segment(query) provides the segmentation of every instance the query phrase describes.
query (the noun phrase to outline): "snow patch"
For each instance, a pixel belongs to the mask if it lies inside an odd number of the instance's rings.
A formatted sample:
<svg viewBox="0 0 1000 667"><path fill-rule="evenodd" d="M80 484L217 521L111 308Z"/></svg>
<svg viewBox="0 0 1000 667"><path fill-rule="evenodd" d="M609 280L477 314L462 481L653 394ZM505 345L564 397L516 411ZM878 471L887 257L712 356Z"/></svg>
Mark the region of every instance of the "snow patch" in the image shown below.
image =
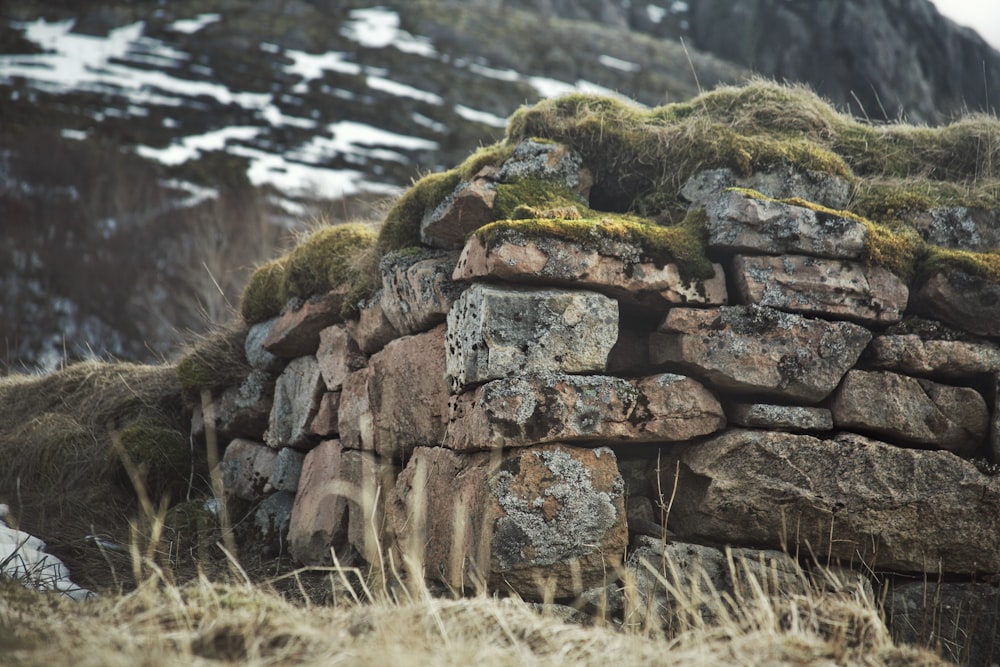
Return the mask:
<svg viewBox="0 0 1000 667"><path fill-rule="evenodd" d="M400 19L397 12L380 7L366 9L354 9L349 14L349 19L340 30L342 35L364 47L371 48L384 48L391 46L403 52L426 57L433 57L437 54L430 40L422 37L416 37L400 28Z"/></svg>
<svg viewBox="0 0 1000 667"><path fill-rule="evenodd" d="M167 29L177 32L192 34L199 31L208 25L217 22L221 20L221 15L216 13L202 13L191 19L184 19L176 21L167 26Z"/></svg>
<svg viewBox="0 0 1000 667"><path fill-rule="evenodd" d="M457 103L454 107L455 112L464 119L474 122L479 122L494 127L505 128L507 124L507 119L491 113L473 109Z"/></svg>

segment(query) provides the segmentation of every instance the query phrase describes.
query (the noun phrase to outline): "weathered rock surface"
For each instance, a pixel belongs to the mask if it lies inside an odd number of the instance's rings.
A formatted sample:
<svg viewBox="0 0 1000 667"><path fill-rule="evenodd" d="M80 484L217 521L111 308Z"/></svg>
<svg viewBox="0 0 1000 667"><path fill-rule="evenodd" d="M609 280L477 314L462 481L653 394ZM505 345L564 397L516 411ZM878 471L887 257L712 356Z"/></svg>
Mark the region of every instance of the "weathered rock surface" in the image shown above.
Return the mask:
<svg viewBox="0 0 1000 667"><path fill-rule="evenodd" d="M324 388L316 358L310 355L296 358L290 362L276 381L274 397L269 423L269 427L265 435L265 442L272 447L295 447L306 450L314 444L313 436L310 427L319 405Z"/></svg>
<svg viewBox="0 0 1000 667"><path fill-rule="evenodd" d="M770 256L736 255L733 260L733 278L744 303L753 303L781 310L836 319L849 319L865 324L891 324L899 321L906 307L909 293L907 286L902 280L884 268L860 263L798 255Z"/></svg>
<svg viewBox="0 0 1000 667"><path fill-rule="evenodd" d="M539 599L549 590L555 598L564 598L605 583L605 577L620 563L627 540L623 483L616 466L614 453L605 448L593 450L556 445L546 445L504 452L499 459L487 453L460 454L444 448L418 448L398 480L393 504L394 526L403 549L423 548L426 574L455 586L488 579L493 586L512 589L526 598Z"/></svg>
<svg viewBox="0 0 1000 667"><path fill-rule="evenodd" d="M274 473L278 452L264 444L244 439L236 439L229 443L225 450L220 466L223 484L226 493L248 501L255 502L261 499L266 491L270 491L269 483Z"/></svg>
<svg viewBox="0 0 1000 667"><path fill-rule="evenodd" d="M558 373L543 373L493 381L454 399L452 413L443 444L457 450L517 447L550 442L623 441L634 442L681 441L712 433L724 427L726 422L721 406L712 394L696 381L680 375L664 374L633 380L604 376L577 376Z"/></svg>
<svg viewBox="0 0 1000 667"><path fill-rule="evenodd" d="M1000 463L1000 373L993 375L990 380L989 387L992 391L989 404L991 408L991 415L989 431L989 441L991 460L994 464Z"/></svg>
<svg viewBox="0 0 1000 667"><path fill-rule="evenodd" d="M281 358L288 359L314 354L317 348L320 331L342 320L341 311L345 296L344 291L339 290L306 302L297 309L288 309L274 321L262 343L262 347L267 351Z"/></svg>
<svg viewBox="0 0 1000 667"><path fill-rule="evenodd" d="M725 276L721 266L715 265L715 277L704 281L683 280L675 263L658 266L653 261L644 261L642 248L624 241L600 243L598 247L589 248L577 243L554 238L512 238L488 247L474 235L466 244L454 272L455 280L485 279L540 285L570 286L594 290L616 298L626 304L665 307L671 304L697 304L720 305L727 303Z"/></svg>
<svg viewBox="0 0 1000 667"><path fill-rule="evenodd" d="M240 385L226 388L213 404L214 426L220 439L224 441L236 438L258 438L266 430L273 403L274 378L265 371L254 369Z"/></svg>
<svg viewBox="0 0 1000 667"><path fill-rule="evenodd" d="M463 293L448 315L446 370L454 391L486 381L522 373L526 367L538 371L560 371L570 373L602 372L618 334L618 305L616 301L596 292L549 289L517 289L475 284Z"/></svg>
<svg viewBox="0 0 1000 667"><path fill-rule="evenodd" d="M289 551L298 562L308 565L323 565L332 563L330 548L343 544L347 537L347 501L342 485L336 484L342 475L342 449L338 440L328 440L322 442L305 455L297 493L291 514L288 535Z"/></svg>
<svg viewBox="0 0 1000 667"><path fill-rule="evenodd" d="M868 330L856 324L812 319L759 306L725 306L718 309L706 310L686 308L673 308L650 340L650 354L653 365L683 370L719 389L742 392L749 391L785 400L812 403L822 400L834 390L843 376L854 364L871 338Z"/></svg>
<svg viewBox="0 0 1000 667"><path fill-rule="evenodd" d="M979 375L1000 372L1000 347L992 343L945 340L925 340L916 334L888 335L875 336L865 353L864 360L867 365L877 369L894 371L905 374L955 380L967 379Z"/></svg>
<svg viewBox="0 0 1000 667"><path fill-rule="evenodd" d="M438 252L420 254L413 256L391 254L384 257L380 264L382 279L382 307L386 317L400 335L409 335L423 332L444 321L452 304L465 287L452 281L452 275L458 257L457 253Z"/></svg>
<svg viewBox="0 0 1000 667"><path fill-rule="evenodd" d="M393 545L393 535L386 531L386 518L385 509L394 488L399 468L390 462L370 452L352 450L343 452L338 483L347 501L348 521L347 542L370 563L378 562L380 548L387 552Z"/></svg>
<svg viewBox="0 0 1000 667"><path fill-rule="evenodd" d="M973 464L947 452L899 448L850 433L826 441L805 435L733 430L699 444L678 446L664 450L662 485L672 489L675 463L680 462L680 477L669 526L682 539L706 539L731 543L779 548L784 544L789 549L863 563L876 569L934 573L996 572L1000 566L1000 477L982 474Z"/></svg>
<svg viewBox="0 0 1000 667"><path fill-rule="evenodd" d="M386 315L382 305L383 291L379 290L374 296L362 304L358 318L346 321L346 325L351 336L364 354L369 355L377 351L390 341L396 338L399 334Z"/></svg>
<svg viewBox="0 0 1000 667"><path fill-rule="evenodd" d="M940 207L915 213L911 222L924 240L931 244L947 248L979 252L986 252L1000 247L1000 210L958 206Z"/></svg>
<svg viewBox="0 0 1000 667"><path fill-rule="evenodd" d="M247 360L253 368L274 375L280 374L286 361L264 349L263 344L278 318L273 318L264 322L259 323L249 328L244 347Z"/></svg>
<svg viewBox="0 0 1000 667"><path fill-rule="evenodd" d="M841 177L823 172L797 169L789 165L778 165L766 172L758 172L741 177L728 168L713 169L700 172L689 179L681 189L681 195L694 205L706 205L721 191L735 187L754 190L774 199L800 198L833 209L845 209L849 203L852 190L850 182Z"/></svg>
<svg viewBox="0 0 1000 667"><path fill-rule="evenodd" d="M262 501L260 505L254 512L253 517L255 536L267 554L279 553L284 547L286 543L295 497L294 493L282 491L270 495Z"/></svg>
<svg viewBox="0 0 1000 667"><path fill-rule="evenodd" d="M303 453L291 448L282 448L277 454L269 482L270 486L276 491L293 493L297 491L305 456Z"/></svg>
<svg viewBox="0 0 1000 667"><path fill-rule="evenodd" d="M1000 285L957 269L937 271L911 296L911 307L916 312L942 321L947 324L975 334L986 336L1000 336Z"/></svg>
<svg viewBox="0 0 1000 667"><path fill-rule="evenodd" d="M867 236L867 228L859 221L816 211L807 208L764 199L755 198L739 192L726 191L706 204L707 226L709 234L708 245L710 249L749 253L782 254L801 254L838 259L856 259L861 256Z"/></svg>
<svg viewBox="0 0 1000 667"><path fill-rule="evenodd" d="M338 391L342 386L344 380L348 374L365 366L367 359L344 325L334 325L321 331L316 355L322 377L328 391Z"/></svg>
<svg viewBox="0 0 1000 667"><path fill-rule="evenodd" d="M816 407L739 403L727 408L727 415L732 423L739 426L794 432L812 432L829 431L833 429L833 418L830 409Z"/></svg>
<svg viewBox="0 0 1000 667"><path fill-rule="evenodd" d="M1000 592L995 585L984 583L973 583L926 581L901 584L893 587L887 606L888 623L895 638L902 642L932 647L946 659L962 665L995 665L1000 654Z"/></svg>
<svg viewBox="0 0 1000 667"><path fill-rule="evenodd" d="M434 209L427 212L421 223L420 233L422 243L432 247L451 250L461 248L468 234L493 220L493 208L496 196L495 183L496 169L488 166L474 176L472 180L460 183L450 195Z"/></svg>
<svg viewBox="0 0 1000 667"><path fill-rule="evenodd" d="M336 436L339 432L339 412L341 393L340 391L323 393L316 413L310 425L310 432L315 435L322 437Z"/></svg>
<svg viewBox="0 0 1000 667"><path fill-rule="evenodd" d="M367 367L348 375L343 384L338 412L338 427L340 434L340 442L345 449L361 449L374 450L374 441L371 408L369 400L368 381L371 373Z"/></svg>
<svg viewBox="0 0 1000 667"><path fill-rule="evenodd" d="M884 371L851 370L846 375L831 405L834 421L838 428L861 431L883 437L891 441L946 449L960 455L969 456L985 443L989 422L989 412L982 396L972 388L952 386Z"/></svg>
<svg viewBox="0 0 1000 667"><path fill-rule="evenodd" d="M515 148L510 157L501 166L497 178L501 183L510 183L527 178L543 180L552 186L570 191L580 196L583 203L587 201L593 180L589 170L584 167L582 157L567 145L529 139L521 142Z"/></svg>
<svg viewBox="0 0 1000 667"><path fill-rule="evenodd" d="M439 446L447 427L449 411L449 384L445 377L445 349L446 327L442 324L428 332L393 340L370 359L367 384L368 402L372 423L372 444L375 451L385 457L402 457L408 455L415 446Z"/></svg>

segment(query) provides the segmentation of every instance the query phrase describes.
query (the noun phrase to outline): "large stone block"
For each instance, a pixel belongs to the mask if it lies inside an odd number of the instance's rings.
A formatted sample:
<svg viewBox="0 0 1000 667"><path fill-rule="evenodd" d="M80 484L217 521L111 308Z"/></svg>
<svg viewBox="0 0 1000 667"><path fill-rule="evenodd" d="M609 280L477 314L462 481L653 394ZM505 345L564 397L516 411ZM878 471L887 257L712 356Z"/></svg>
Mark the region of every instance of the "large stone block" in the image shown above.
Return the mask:
<svg viewBox="0 0 1000 667"><path fill-rule="evenodd" d="M399 336L399 333L388 318L382 305L383 293L381 289L361 306L358 318L347 321L346 325L351 336L364 354L371 355L383 347L390 341Z"/></svg>
<svg viewBox="0 0 1000 667"><path fill-rule="evenodd" d="M311 355L293 359L277 379L268 430L265 436L266 443L272 447L294 447L302 449L309 449L316 442L311 430L311 423L318 409L321 397L325 389L316 359Z"/></svg>
<svg viewBox="0 0 1000 667"><path fill-rule="evenodd" d="M442 448L418 448L398 479L391 513L402 553L418 553L427 575L459 588L478 582L511 589L527 598L541 599L548 590L556 598L565 598L604 583L621 560L627 541L623 482L610 449L582 449L559 445L547 445L504 452L463 454Z"/></svg>
<svg viewBox="0 0 1000 667"><path fill-rule="evenodd" d="M606 367L608 356L618 337L618 305L616 301L596 292L552 289L515 289L476 284L463 293L448 315L446 369L454 391L468 386L521 373L528 367L536 371L558 371L570 373L602 372Z"/></svg>
<svg viewBox="0 0 1000 667"><path fill-rule="evenodd" d="M345 449L360 449L375 450L368 384L371 372L367 367L348 375L344 381L339 404L338 415L338 427L340 435L340 441Z"/></svg>
<svg viewBox="0 0 1000 667"><path fill-rule="evenodd" d="M587 247L583 244L556 238L531 238L513 233L508 238L489 246L475 236L471 237L463 250L454 274L456 280L486 279L525 284L564 286L589 289L609 295L628 305L662 308L675 304L697 304L720 305L727 303L725 276L721 266L715 264L715 276L706 280L684 280L675 264L658 265L650 260L642 261L643 249L637 244L621 241L597 243L597 247Z"/></svg>
<svg viewBox="0 0 1000 667"><path fill-rule="evenodd" d="M382 304L386 317L400 335L409 335L423 332L444 321L452 305L464 289L463 285L453 282L452 276L458 257L458 252L429 252L413 255L389 254L380 263L382 278Z"/></svg>
<svg viewBox="0 0 1000 667"><path fill-rule="evenodd" d="M249 328L244 347L247 360L253 368L275 375L279 374L285 365L285 360L267 351L262 345L279 318L273 318L264 322L259 323Z"/></svg>
<svg viewBox="0 0 1000 667"><path fill-rule="evenodd" d="M290 519L288 534L289 551L296 560L307 565L323 565L332 563L331 549L338 550L346 544L348 527L347 499L342 486L336 483L342 477L343 451L338 440L326 440L306 454Z"/></svg>
<svg viewBox="0 0 1000 667"><path fill-rule="evenodd" d="M224 441L236 438L260 439L267 428L270 414L273 406L274 378L264 371L253 369L240 385L226 388L213 405L214 426L218 434L219 439Z"/></svg>
<svg viewBox="0 0 1000 667"><path fill-rule="evenodd" d="M863 253L868 229L858 220L816 211L812 209L749 196L737 191L724 191L706 203L708 242L709 249L748 253L781 254L800 254L831 258L858 259Z"/></svg>
<svg viewBox="0 0 1000 667"><path fill-rule="evenodd" d="M861 325L845 322L830 322L753 305L727 307L711 310L673 308L650 340L650 357L655 365L687 372L717 388L737 392L752 392L789 401L814 403L822 400L836 388L844 374L853 366L871 338L871 333Z"/></svg>
<svg viewBox="0 0 1000 667"><path fill-rule="evenodd" d="M229 443L225 451L220 465L225 493L252 502L259 501L270 489L269 482L274 472L278 452L261 443L243 439L236 439Z"/></svg>
<svg viewBox="0 0 1000 667"><path fill-rule="evenodd" d="M320 370L328 391L338 391L347 375L366 366L367 359L344 325L334 325L321 331L319 335L319 344L316 352L316 356Z"/></svg>
<svg viewBox="0 0 1000 667"><path fill-rule="evenodd" d="M444 446L459 450L501 448L555 442L617 441L624 442L655 442L687 440L714 432L726 426L725 416L717 399L696 381L680 375L664 374L632 380L603 376L577 376L558 373L543 373L493 381L454 399L452 416L444 440Z"/></svg>
<svg viewBox="0 0 1000 667"><path fill-rule="evenodd" d="M899 321L907 305L908 288L902 280L884 268L860 263L797 255L785 255L780 257L736 255L733 260L733 278L744 303L752 303L787 311L836 319L847 319L866 324L891 324Z"/></svg>
<svg viewBox="0 0 1000 667"><path fill-rule="evenodd" d="M495 181L496 175L496 168L485 168L471 180L463 182L435 208L425 213L421 222L420 233L422 243L436 248L451 249L460 249L469 233L488 223L494 219L493 208L496 197Z"/></svg>
<svg viewBox="0 0 1000 667"><path fill-rule="evenodd" d="M690 202L697 205L703 205L709 202L719 193L733 187L751 189L776 199L800 198L833 209L843 209L848 206L853 190L852 184L845 178L824 172L796 168L790 165L775 165L767 171L757 171L748 175L738 175L730 168L721 168L702 171L691 177L681 189L681 195Z"/></svg>
<svg viewBox="0 0 1000 667"><path fill-rule="evenodd" d="M287 310L272 323L261 345L265 350L279 357L287 359L314 354L319 343L320 331L342 320L341 311L345 295L344 289L302 303L299 308Z"/></svg>
<svg viewBox="0 0 1000 667"><path fill-rule="evenodd" d="M949 573L1000 572L1000 477L983 474L972 463L945 451L904 449L848 433L826 441L805 435L740 430L723 433L702 443L665 449L661 469L663 488L673 488L675 466L679 465L679 479L668 525L680 538L778 548L865 564L869 568L912 572Z"/></svg>
<svg viewBox="0 0 1000 667"><path fill-rule="evenodd" d="M985 279L957 269L944 269L932 274L911 296L911 305L914 312L936 319L965 331L984 336L1000 336L1000 284Z"/></svg>
<svg viewBox="0 0 1000 667"><path fill-rule="evenodd" d="M952 380L967 379L986 374L1000 373L1000 347L993 343L952 340L927 340L916 334L884 335L875 337L865 353L865 363L873 368L894 371L905 374Z"/></svg>
<svg viewBox="0 0 1000 667"><path fill-rule="evenodd" d="M943 384L884 371L851 370L846 375L831 405L834 421L838 428L873 434L893 442L945 449L966 457L974 454L985 442L989 426L989 413L984 398L974 389Z"/></svg>

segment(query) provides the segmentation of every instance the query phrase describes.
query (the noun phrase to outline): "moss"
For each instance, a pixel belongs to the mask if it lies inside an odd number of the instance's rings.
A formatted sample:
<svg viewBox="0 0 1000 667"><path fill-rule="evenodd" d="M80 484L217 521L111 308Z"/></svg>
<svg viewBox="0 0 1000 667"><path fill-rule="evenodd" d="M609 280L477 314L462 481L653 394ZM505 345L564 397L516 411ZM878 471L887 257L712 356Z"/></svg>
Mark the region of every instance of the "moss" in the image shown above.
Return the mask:
<svg viewBox="0 0 1000 667"><path fill-rule="evenodd" d="M125 456L134 465L151 496L167 494L177 497L182 494L191 479L192 469L192 449L185 434L167 422L149 417L141 417L127 423L116 433L121 449L119 454Z"/></svg>
<svg viewBox="0 0 1000 667"><path fill-rule="evenodd" d="M218 521L215 515L207 509L204 500L194 500L180 503L170 508L164 519L164 526L171 536L173 541L180 546L206 545L212 533L218 527Z"/></svg>
<svg viewBox="0 0 1000 667"><path fill-rule="evenodd" d="M437 206L458 186L462 179L461 173L457 168L445 172L430 174L422 178L401 196L387 214L378 237L379 247L384 251L388 251L420 245L420 225L426 211Z"/></svg>
<svg viewBox="0 0 1000 667"><path fill-rule="evenodd" d="M514 149L514 145L500 141L477 150L458 167L461 180L471 180L482 169L487 166L498 167L509 158Z"/></svg>
<svg viewBox="0 0 1000 667"><path fill-rule="evenodd" d="M650 220L628 215L607 215L582 219L566 219L540 218L520 220L503 220L484 226L473 233L487 247L506 242L519 242L543 238L551 238L575 243L601 252L608 242L619 244L623 243L638 249L637 261L652 262L661 267L669 263L675 263L683 279L688 280L708 279L714 275L714 268L705 253L704 209L696 209L680 224L668 227L655 225Z"/></svg>
<svg viewBox="0 0 1000 667"><path fill-rule="evenodd" d="M578 215L587 215L588 208L581 198L567 188L555 185L542 179L526 177L508 183L497 184L493 209L496 219L512 219L526 216L525 207L542 210L551 209L571 209L576 211Z"/></svg>
<svg viewBox="0 0 1000 667"><path fill-rule="evenodd" d="M259 267L252 275L241 296L240 303L240 311L244 321L250 324L255 324L266 320L279 314L284 306L285 258L279 258L271 261Z"/></svg>
<svg viewBox="0 0 1000 667"><path fill-rule="evenodd" d="M956 270L961 271L971 276L995 283L1000 283L1000 251L981 253L930 246L921 269L921 278L942 270Z"/></svg>
<svg viewBox="0 0 1000 667"><path fill-rule="evenodd" d="M284 273L284 297L304 299L323 294L342 286L349 285L356 276L355 258L375 244L376 236L367 226L357 223L321 227L293 249L287 258Z"/></svg>

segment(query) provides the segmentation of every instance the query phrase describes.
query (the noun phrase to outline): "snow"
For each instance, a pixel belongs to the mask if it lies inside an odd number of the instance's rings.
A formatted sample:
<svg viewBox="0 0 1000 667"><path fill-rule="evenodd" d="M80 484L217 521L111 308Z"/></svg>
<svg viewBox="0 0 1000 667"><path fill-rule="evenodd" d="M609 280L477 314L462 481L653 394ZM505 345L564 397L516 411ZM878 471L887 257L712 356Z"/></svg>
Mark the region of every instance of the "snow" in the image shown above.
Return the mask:
<svg viewBox="0 0 1000 667"><path fill-rule="evenodd" d="M216 13L203 13L192 19L185 19L176 21L169 25L168 29L178 32L190 34L196 33L208 25L221 20L221 16Z"/></svg>
<svg viewBox="0 0 1000 667"><path fill-rule="evenodd" d="M331 71L351 75L361 75L362 69L360 65L344 60L347 54L339 52L329 52L321 54L313 54L296 50L286 50L285 55L293 60L292 64L285 67L286 72L301 77L307 81L323 77L324 71ZM261 49L273 53L278 51L271 51L262 45Z"/></svg>
<svg viewBox="0 0 1000 667"><path fill-rule="evenodd" d="M666 9L658 5L649 4L646 8L646 12L649 19L652 23L658 24L662 22L667 13Z"/></svg>
<svg viewBox="0 0 1000 667"><path fill-rule="evenodd" d="M373 76L368 76L365 81L369 87L396 96L408 97L432 104L437 105L443 104L443 99L438 95L403 84L399 83L383 77Z"/></svg>
<svg viewBox="0 0 1000 667"><path fill-rule="evenodd" d="M432 43L427 38L415 37L409 33L400 29L400 17L396 12L383 8L377 7L368 9L354 9L349 14L349 19L342 28L341 34L351 40L366 48L385 48L391 46L403 52L426 57L433 57L437 55Z"/></svg>
<svg viewBox="0 0 1000 667"><path fill-rule="evenodd" d="M455 112L463 118L470 121L482 123L494 127L505 128L507 123L506 119L491 113L473 109L457 103L454 108Z"/></svg>
<svg viewBox="0 0 1000 667"><path fill-rule="evenodd" d="M610 68L629 73L640 71L641 66L636 63L619 59L608 55L601 55L599 58L599 62L603 65Z"/></svg>
<svg viewBox="0 0 1000 667"><path fill-rule="evenodd" d="M202 151L215 151L224 149L231 140L247 141L256 137L262 128L247 126L231 126L203 134L185 137L165 148L159 149L146 146L138 146L135 151L143 157L160 162L166 165L177 165L198 157Z"/></svg>
<svg viewBox="0 0 1000 667"><path fill-rule="evenodd" d="M96 597L94 593L78 586L71 581L69 570L59 558L45 552L46 544L38 538L9 526L6 520L10 510L7 505L0 504L0 574L22 583L25 587L45 591L57 591L67 597L77 600L84 600Z"/></svg>

